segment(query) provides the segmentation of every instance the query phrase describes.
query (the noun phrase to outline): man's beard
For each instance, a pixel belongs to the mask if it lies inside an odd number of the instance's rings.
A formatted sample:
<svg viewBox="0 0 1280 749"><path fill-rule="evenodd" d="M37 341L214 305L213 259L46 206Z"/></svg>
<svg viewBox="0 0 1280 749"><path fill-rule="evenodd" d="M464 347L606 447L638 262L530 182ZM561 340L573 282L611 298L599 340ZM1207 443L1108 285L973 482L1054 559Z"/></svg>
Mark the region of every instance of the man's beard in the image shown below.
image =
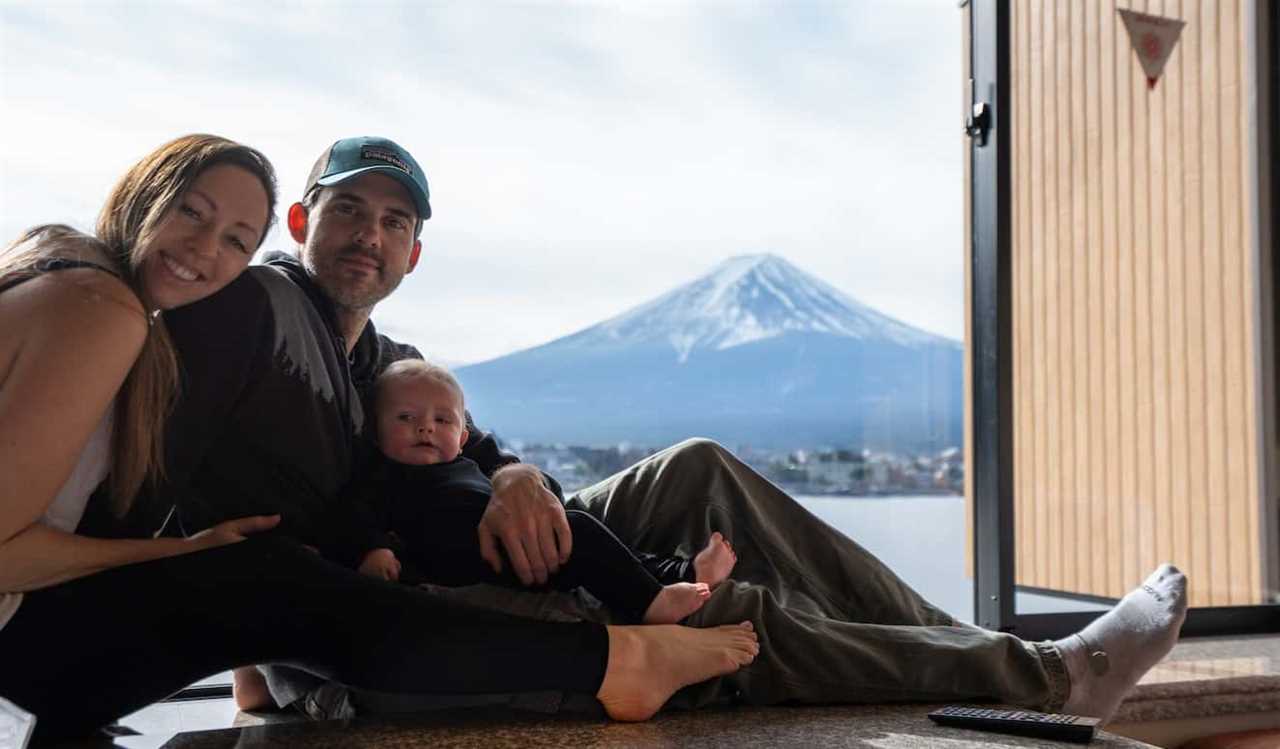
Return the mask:
<svg viewBox="0 0 1280 749"><path fill-rule="evenodd" d="M355 246L347 246L322 264L318 264L308 256L304 261L304 265L314 281L326 294L335 305L341 308L353 310L365 310L373 307L392 293L398 286L403 277L388 278L385 263L381 263L374 280L360 283L352 283L344 278L344 271L340 263L343 258L352 255L372 257Z"/></svg>

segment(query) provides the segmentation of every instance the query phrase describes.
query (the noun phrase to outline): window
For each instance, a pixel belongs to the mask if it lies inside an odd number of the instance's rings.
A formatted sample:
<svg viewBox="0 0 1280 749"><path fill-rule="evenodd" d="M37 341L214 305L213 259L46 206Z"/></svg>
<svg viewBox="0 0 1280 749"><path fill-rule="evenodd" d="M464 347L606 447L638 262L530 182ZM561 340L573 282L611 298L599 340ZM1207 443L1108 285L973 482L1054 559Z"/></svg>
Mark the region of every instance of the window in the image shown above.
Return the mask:
<svg viewBox="0 0 1280 749"><path fill-rule="evenodd" d="M461 92L466 105L444 115L441 127L456 132L435 166L442 201L454 201L428 228L424 265L374 316L383 330L418 344L428 356L454 364L477 422L573 490L604 478L656 450L693 435L715 438L800 499L802 504L876 553L933 602L963 619L972 618L972 587L965 563L963 404L963 142L956 132L956 62L961 56L958 15L933 3L674 6L574 11L583 21L532 46L474 56L471 77L504 79L501 90ZM544 13L523 10L534 29L543 29ZM561 66L587 59L589 73ZM518 134L503 123L525 121Z"/></svg>
<svg viewBox="0 0 1280 749"><path fill-rule="evenodd" d="M1013 628L1025 636L1069 631L1098 604L1122 594L1160 561L1172 560L1191 575L1193 612L1183 633L1275 629L1275 504L1263 403L1274 396L1274 363L1265 337L1271 317L1265 257L1274 256L1274 238L1263 248L1267 175L1256 167L1269 145L1266 110L1251 110L1247 92L1266 86L1266 65L1258 65L1267 26L1252 22L1262 3L1184 3L1180 39L1159 79L1148 85L1121 17L1110 4L1013 5L974 3L974 87L997 113L993 139L974 150L975 270L976 349L996 348L1002 360L974 390L995 387L975 408L975 421L994 427L978 439L979 506L987 505L977 528L1001 547L978 547L986 623ZM1030 591L1076 600L1077 617L1038 616ZM1184 116L1201 107L1205 117Z"/></svg>

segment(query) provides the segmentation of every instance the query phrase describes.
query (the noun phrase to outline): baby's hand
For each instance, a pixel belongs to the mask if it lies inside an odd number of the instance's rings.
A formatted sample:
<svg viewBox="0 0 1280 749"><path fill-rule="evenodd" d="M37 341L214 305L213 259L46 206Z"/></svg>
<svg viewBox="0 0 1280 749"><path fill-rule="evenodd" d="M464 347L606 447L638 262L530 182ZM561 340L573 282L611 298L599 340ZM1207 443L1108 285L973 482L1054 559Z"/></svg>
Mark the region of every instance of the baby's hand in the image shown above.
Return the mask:
<svg viewBox="0 0 1280 749"><path fill-rule="evenodd" d="M391 581L398 581L402 566L391 549L383 548L378 548L367 553L363 559L358 569L359 572L368 576Z"/></svg>

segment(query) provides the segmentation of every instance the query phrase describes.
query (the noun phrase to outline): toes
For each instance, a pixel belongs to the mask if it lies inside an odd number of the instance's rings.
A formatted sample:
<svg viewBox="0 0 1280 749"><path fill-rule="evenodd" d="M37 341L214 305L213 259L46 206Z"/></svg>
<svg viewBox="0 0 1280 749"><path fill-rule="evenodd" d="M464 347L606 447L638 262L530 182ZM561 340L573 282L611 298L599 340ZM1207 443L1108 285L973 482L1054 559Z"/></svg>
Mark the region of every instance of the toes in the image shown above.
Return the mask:
<svg viewBox="0 0 1280 749"><path fill-rule="evenodd" d="M1176 597L1184 596L1187 580L1186 575L1174 565L1165 562L1148 578L1147 585L1156 585L1170 592Z"/></svg>
<svg viewBox="0 0 1280 749"><path fill-rule="evenodd" d="M759 646L757 642L751 641L737 643L725 654L737 665L746 665L754 661L759 654Z"/></svg>

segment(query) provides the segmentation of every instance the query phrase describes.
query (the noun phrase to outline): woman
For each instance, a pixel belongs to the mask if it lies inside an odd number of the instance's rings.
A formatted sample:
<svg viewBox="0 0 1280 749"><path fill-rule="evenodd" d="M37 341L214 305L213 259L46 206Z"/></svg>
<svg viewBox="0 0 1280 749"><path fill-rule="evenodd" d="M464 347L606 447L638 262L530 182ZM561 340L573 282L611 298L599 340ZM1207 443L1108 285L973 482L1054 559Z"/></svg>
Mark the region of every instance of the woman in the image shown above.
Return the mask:
<svg viewBox="0 0 1280 749"><path fill-rule="evenodd" d="M258 151L214 136L193 134L164 145L133 166L113 189L99 219L97 239L57 225L33 229L0 255L0 592L0 694L36 715L39 739L85 732L154 701L205 675L250 663L290 662L359 687L408 693L567 690L595 694L615 719L645 719L678 688L739 668L758 651L749 625L705 629L538 623L476 612L342 570L293 543L251 535L274 527L279 517L251 517L228 521L190 538L97 539L74 534L95 485L106 479L111 512L123 517L140 488L162 475L162 428L176 389L178 367L161 313L216 293L242 272L272 225L276 197L273 169ZM110 673L111 690L93 690ZM570 676L562 666L570 658L578 664Z"/></svg>

